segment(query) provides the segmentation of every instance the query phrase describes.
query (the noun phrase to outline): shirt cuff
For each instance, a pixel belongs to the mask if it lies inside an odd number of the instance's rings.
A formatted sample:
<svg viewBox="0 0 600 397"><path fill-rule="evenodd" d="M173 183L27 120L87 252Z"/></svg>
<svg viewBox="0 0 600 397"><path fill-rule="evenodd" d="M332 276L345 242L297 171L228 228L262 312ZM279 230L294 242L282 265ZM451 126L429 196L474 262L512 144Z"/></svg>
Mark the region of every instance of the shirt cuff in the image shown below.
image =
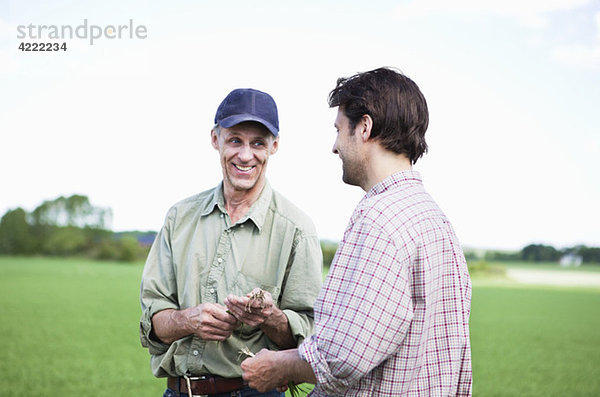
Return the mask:
<svg viewBox="0 0 600 397"><path fill-rule="evenodd" d="M322 374L329 371L326 365L320 363L319 357L319 353L316 348L316 343L315 338L316 337L312 336L305 340L298 348L298 353L300 357L310 365L313 370L317 381L317 385L322 385L326 381L326 377Z"/></svg>
<svg viewBox="0 0 600 397"><path fill-rule="evenodd" d="M283 312L287 317L291 332L296 341L296 345L300 345L312 332L313 328L313 321L312 317L307 314L303 313L299 313L288 309L284 309Z"/></svg>
<svg viewBox="0 0 600 397"><path fill-rule="evenodd" d="M153 355L157 355L165 353L168 349L170 345L162 343L153 335L152 328L152 317L160 311L168 309L177 309L179 308L169 302L162 302L158 301L153 303L143 311L140 321L140 339L142 346L149 349L149 353Z"/></svg>
<svg viewBox="0 0 600 397"><path fill-rule="evenodd" d="M331 372L328 363L318 350L316 337L313 335L302 343L298 348L298 355L311 366L317 382L315 389L316 390L327 395L335 395L342 394L347 390L350 385L341 379L337 379Z"/></svg>

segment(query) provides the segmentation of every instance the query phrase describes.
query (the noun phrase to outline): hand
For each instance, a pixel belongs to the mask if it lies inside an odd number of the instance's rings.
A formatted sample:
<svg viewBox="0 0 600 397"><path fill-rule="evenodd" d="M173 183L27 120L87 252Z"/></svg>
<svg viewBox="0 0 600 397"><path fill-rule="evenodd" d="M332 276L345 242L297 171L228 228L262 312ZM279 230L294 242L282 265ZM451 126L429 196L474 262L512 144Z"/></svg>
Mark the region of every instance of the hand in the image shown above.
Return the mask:
<svg viewBox="0 0 600 397"><path fill-rule="evenodd" d="M271 294L258 288L256 288L245 297L239 297L230 294L225 300L225 304L233 316L243 323L252 326L258 326L264 323L273 313L274 304ZM261 296L260 300L252 296Z"/></svg>
<svg viewBox="0 0 600 397"><path fill-rule="evenodd" d="M232 333L240 324L238 320L228 312L226 308L220 304L204 303L195 307L189 309L188 318L194 334L205 340L212 341L222 341L228 338Z"/></svg>
<svg viewBox="0 0 600 397"><path fill-rule="evenodd" d="M267 349L263 349L253 357L245 360L240 364L243 371L243 379L248 382L249 386L263 393L277 388L281 392L286 391L288 382L281 370L281 366L277 364L278 353Z"/></svg>

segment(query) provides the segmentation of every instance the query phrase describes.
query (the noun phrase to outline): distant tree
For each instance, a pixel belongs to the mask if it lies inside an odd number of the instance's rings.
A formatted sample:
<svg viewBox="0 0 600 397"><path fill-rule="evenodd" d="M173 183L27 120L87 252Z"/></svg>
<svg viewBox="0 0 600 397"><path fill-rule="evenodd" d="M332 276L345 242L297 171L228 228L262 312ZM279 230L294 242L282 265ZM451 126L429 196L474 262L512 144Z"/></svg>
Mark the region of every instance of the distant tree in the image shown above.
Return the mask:
<svg viewBox="0 0 600 397"><path fill-rule="evenodd" d="M464 250L463 252L466 260L469 261L477 260L481 258L480 257L476 251L472 250Z"/></svg>
<svg viewBox="0 0 600 397"><path fill-rule="evenodd" d="M583 262L592 263L600 263L600 247L586 247L580 251L581 257L582 255Z"/></svg>
<svg viewBox="0 0 600 397"><path fill-rule="evenodd" d="M321 240L320 244L323 256L323 263L324 267L329 267L334 257L338 247L338 243L333 242L325 240Z"/></svg>
<svg viewBox="0 0 600 397"><path fill-rule="evenodd" d="M115 233L107 229L111 222L112 212L109 208L104 208L92 205L86 196L73 195L45 201L29 214L21 208L10 210L0 219L0 254L27 254L61 256L84 256L93 258L126 261L142 260L146 257L157 232L148 231L144 232L136 231Z"/></svg>
<svg viewBox="0 0 600 397"><path fill-rule="evenodd" d="M7 211L0 221L0 253L7 254L30 254L33 252L35 243L30 226L27 221L27 212L21 208L15 208L17 209Z"/></svg>
<svg viewBox="0 0 600 397"><path fill-rule="evenodd" d="M484 255L484 259L488 261L517 261L521 259L521 253L517 251L518 252L508 251L486 251Z"/></svg>
<svg viewBox="0 0 600 397"><path fill-rule="evenodd" d="M600 263L600 247L588 247L584 245L579 245L571 248L565 249L566 252L581 256L583 263Z"/></svg>
<svg viewBox="0 0 600 397"><path fill-rule="evenodd" d="M141 246L136 238L132 236L123 236L119 241L120 253L118 259L124 261L130 262L139 259L142 250Z"/></svg>
<svg viewBox="0 0 600 397"><path fill-rule="evenodd" d="M521 259L527 261L533 261L537 262L546 261L558 261L562 255L562 253L554 248L555 247L539 244L531 244L521 249Z"/></svg>
<svg viewBox="0 0 600 397"><path fill-rule="evenodd" d="M117 243L114 237L110 236L101 240L96 243L94 252L92 255L93 257L104 260L115 260L119 259L120 255L120 248Z"/></svg>
<svg viewBox="0 0 600 397"><path fill-rule="evenodd" d="M45 201L32 212L31 217L33 225L45 225L62 226L89 227L102 229L109 228L112 218L112 211L108 208L104 208L92 205L87 196L77 195L73 195L69 197L60 196L57 199Z"/></svg>
<svg viewBox="0 0 600 397"><path fill-rule="evenodd" d="M85 232L80 228L73 226L67 226L57 227L55 226L44 241L42 247L44 254L63 256L71 256L85 253L86 249L90 244Z"/></svg>

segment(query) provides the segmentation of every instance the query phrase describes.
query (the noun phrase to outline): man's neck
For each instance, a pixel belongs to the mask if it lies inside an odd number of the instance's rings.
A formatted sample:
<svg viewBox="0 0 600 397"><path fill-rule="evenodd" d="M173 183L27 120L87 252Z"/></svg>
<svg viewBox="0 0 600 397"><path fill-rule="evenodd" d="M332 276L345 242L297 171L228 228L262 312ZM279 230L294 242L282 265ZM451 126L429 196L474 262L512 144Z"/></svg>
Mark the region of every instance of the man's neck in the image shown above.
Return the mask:
<svg viewBox="0 0 600 397"><path fill-rule="evenodd" d="M224 194L225 208L231 220L232 224L234 224L243 217L244 217L250 208L258 199L265 185L264 180L263 182L257 183L251 190L236 190L231 186L230 186L225 183L223 189Z"/></svg>
<svg viewBox="0 0 600 397"><path fill-rule="evenodd" d="M371 142L368 151L368 156L367 179L362 187L365 192L367 192L374 186L395 173L403 171L412 170L412 164L406 155L395 153L385 149L378 143Z"/></svg>

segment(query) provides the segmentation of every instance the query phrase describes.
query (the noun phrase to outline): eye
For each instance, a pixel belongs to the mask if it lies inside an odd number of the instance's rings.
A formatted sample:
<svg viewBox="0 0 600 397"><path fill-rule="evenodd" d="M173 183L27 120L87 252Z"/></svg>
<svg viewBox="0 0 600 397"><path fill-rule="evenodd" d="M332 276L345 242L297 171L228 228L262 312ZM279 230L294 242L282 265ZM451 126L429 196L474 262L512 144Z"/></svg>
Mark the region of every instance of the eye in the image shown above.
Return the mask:
<svg viewBox="0 0 600 397"><path fill-rule="evenodd" d="M264 146L265 144L265 142L263 141L256 141L252 144L257 147Z"/></svg>
<svg viewBox="0 0 600 397"><path fill-rule="evenodd" d="M242 141L240 139L236 138L231 138L229 141L230 143L234 144L238 144Z"/></svg>

